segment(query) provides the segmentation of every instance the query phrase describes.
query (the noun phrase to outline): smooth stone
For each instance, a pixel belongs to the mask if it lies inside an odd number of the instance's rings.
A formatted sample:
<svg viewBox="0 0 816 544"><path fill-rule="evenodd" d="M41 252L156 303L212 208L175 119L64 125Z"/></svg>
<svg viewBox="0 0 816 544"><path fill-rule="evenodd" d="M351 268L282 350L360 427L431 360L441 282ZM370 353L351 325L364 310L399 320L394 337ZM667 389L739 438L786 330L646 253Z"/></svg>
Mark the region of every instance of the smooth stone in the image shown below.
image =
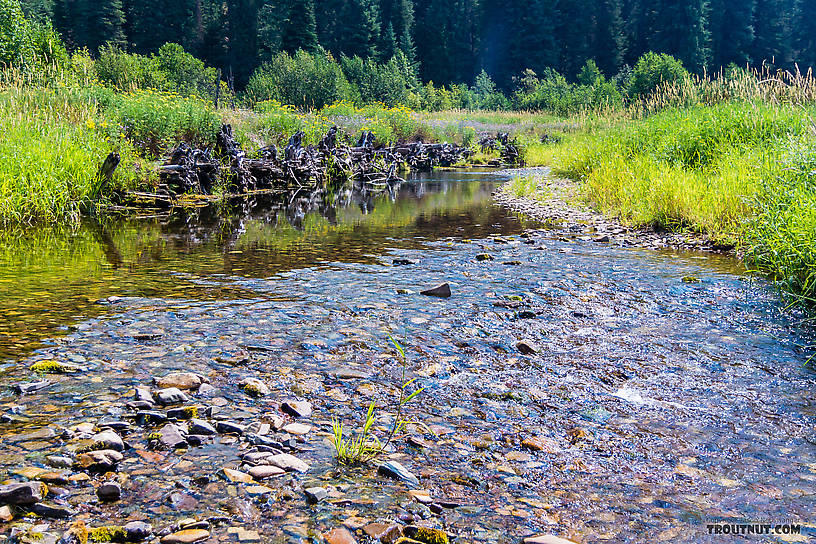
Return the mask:
<svg viewBox="0 0 816 544"><path fill-rule="evenodd" d="M392 264L395 265L414 265L419 263L419 260L413 259L401 258L397 258L392 260Z"/></svg>
<svg viewBox="0 0 816 544"><path fill-rule="evenodd" d="M99 499L104 502L113 502L118 501L121 497L121 488L120 484L114 481L107 481L100 485L96 490L96 494Z"/></svg>
<svg viewBox="0 0 816 544"><path fill-rule="evenodd" d="M268 494L274 491L273 489L262 485L250 485L245 488L245 490L248 494L252 496L260 496Z"/></svg>
<svg viewBox="0 0 816 544"><path fill-rule="evenodd" d="M315 504L328 497L328 492L325 488L321 487L312 487L304 489L307 500L311 504Z"/></svg>
<svg viewBox="0 0 816 544"><path fill-rule="evenodd" d="M187 529L173 533L172 533L161 538L161 544L191 544L211 537L209 531L202 529Z"/></svg>
<svg viewBox="0 0 816 544"><path fill-rule="evenodd" d="M304 435L309 433L312 429L311 425L307 425L298 423L290 423L292 424L285 425L282 430L290 434L295 435Z"/></svg>
<svg viewBox="0 0 816 544"><path fill-rule="evenodd" d="M223 468L222 471L225 477L230 481L234 483L246 483L250 484L255 482L251 475L240 471L228 468Z"/></svg>
<svg viewBox="0 0 816 544"><path fill-rule="evenodd" d="M0 506L0 521L4 522L8 522L13 521L14 517L10 507L8 505Z"/></svg>
<svg viewBox="0 0 816 544"><path fill-rule="evenodd" d="M197 392L197 396L202 397L211 397L217 395L218 389L210 384L205 383L199 387Z"/></svg>
<svg viewBox="0 0 816 544"><path fill-rule="evenodd" d="M187 446L186 432L185 429L178 425L172 424L166 424L159 432L159 442L165 447L169 449L175 449Z"/></svg>
<svg viewBox="0 0 816 544"><path fill-rule="evenodd" d="M93 445L94 449L105 449L119 451L123 451L125 447L122 439L118 434L111 430L107 431L104 431L97 434L92 437Z"/></svg>
<svg viewBox="0 0 816 544"><path fill-rule="evenodd" d="M402 531L399 525L392 523L375 522L367 524L363 528L363 532L369 537L375 540L378 540L384 544L389 544L394 542L402 535Z"/></svg>
<svg viewBox="0 0 816 544"><path fill-rule="evenodd" d="M359 369L348 367L344 367L338 369L333 373L335 377L342 380L351 379L361 379L368 378L371 374L369 372Z"/></svg>
<svg viewBox="0 0 816 544"><path fill-rule="evenodd" d="M238 384L241 389L249 395L258 397L270 395L271 391L265 383L256 378L249 377L244 379Z"/></svg>
<svg viewBox="0 0 816 544"><path fill-rule="evenodd" d="M324 539L326 540L328 544L357 544L357 542L353 535L345 527L337 527L328 532L323 534Z"/></svg>
<svg viewBox="0 0 816 544"><path fill-rule="evenodd" d="M34 382L19 383L14 385L14 390L19 394L23 395L34 392L48 386L52 383L47 380L42 380Z"/></svg>
<svg viewBox="0 0 816 544"><path fill-rule="evenodd" d="M306 401L298 401L290 400L282 403L281 408L282 411L294 417L309 417L312 413L312 408L310 403Z"/></svg>
<svg viewBox="0 0 816 544"><path fill-rule="evenodd" d="M136 386L134 390L134 401L139 402L146 402L150 404L155 404L154 398L152 393L149 387L141 386Z"/></svg>
<svg viewBox="0 0 816 544"><path fill-rule="evenodd" d="M50 466L56 468L69 468L74 464L74 460L69 457L63 456L53 455L46 457L46 463Z"/></svg>
<svg viewBox="0 0 816 544"><path fill-rule="evenodd" d="M522 441L522 446L533 451L542 451L548 453L556 453L561 450L556 441L550 438L534 436L527 438Z"/></svg>
<svg viewBox="0 0 816 544"><path fill-rule="evenodd" d="M425 290L420 292L421 295L443 298L448 298L452 295L449 283L445 283L433 288Z"/></svg>
<svg viewBox="0 0 816 544"><path fill-rule="evenodd" d="M389 477L401 480L415 485L419 485L419 479L405 467L397 461L390 460L378 466L378 472L383 475Z"/></svg>
<svg viewBox="0 0 816 544"><path fill-rule="evenodd" d="M242 435L247 427L231 422L220 421L216 423L215 427L218 433L227 434L233 434Z"/></svg>
<svg viewBox="0 0 816 544"><path fill-rule="evenodd" d="M217 432L215 428L205 420L197 419L194 418L190 420L189 426L190 434L197 435L213 435Z"/></svg>
<svg viewBox="0 0 816 544"><path fill-rule="evenodd" d="M137 421L141 422L141 424L162 423L166 422L168 419L167 415L161 412L149 410L141 410L137 412L136 417Z"/></svg>
<svg viewBox="0 0 816 544"><path fill-rule="evenodd" d="M308 471L310 467L307 463L292 455L284 453L280 453L266 458L266 461L270 464L278 467L287 471L291 471L304 472Z"/></svg>
<svg viewBox="0 0 816 544"><path fill-rule="evenodd" d="M136 542L146 540L154 533L151 525L142 521L133 521L124 525L123 528L126 533L126 539L130 542Z"/></svg>
<svg viewBox="0 0 816 544"><path fill-rule="evenodd" d="M265 479L280 476L286 473L285 469L272 465L259 465L250 468L248 472L254 479Z"/></svg>
<svg viewBox="0 0 816 544"><path fill-rule="evenodd" d="M535 536L531 537L524 538L524 544L576 544L574 541L565 539L554 535L548 534L543 534Z"/></svg>
<svg viewBox="0 0 816 544"><path fill-rule="evenodd" d="M165 405L180 404L189 401L188 395L178 388L172 387L168 388L162 389L154 392L154 397L159 404Z"/></svg>
<svg viewBox="0 0 816 544"><path fill-rule="evenodd" d="M42 482L27 482L19 483L15 482L4 485L0 485L0 504L21 505L31 505L41 501L47 493L47 487Z"/></svg>
<svg viewBox="0 0 816 544"><path fill-rule="evenodd" d="M172 372L160 378L154 378L154 382L160 389L176 388L180 390L193 390L197 389L204 383L208 381L205 377L199 374L190 372Z"/></svg>
<svg viewBox="0 0 816 544"><path fill-rule="evenodd" d="M86 470L102 472L115 471L117 464L124 458L121 453L114 450L96 450L79 455L75 464L78 468Z"/></svg>
<svg viewBox="0 0 816 544"><path fill-rule="evenodd" d="M494 258L491 254L485 253L481 253L483 254L477 254L476 256L476 260L479 261L483 261L494 260Z"/></svg>
<svg viewBox="0 0 816 544"><path fill-rule="evenodd" d="M68 518L76 514L76 512L67 506L63 506L44 503L37 503L31 506L31 511L40 516L49 518L64 519Z"/></svg>
<svg viewBox="0 0 816 544"><path fill-rule="evenodd" d="M535 343L530 340L522 340L516 343L516 347L520 353L527 355L533 354L537 353L539 348Z"/></svg>

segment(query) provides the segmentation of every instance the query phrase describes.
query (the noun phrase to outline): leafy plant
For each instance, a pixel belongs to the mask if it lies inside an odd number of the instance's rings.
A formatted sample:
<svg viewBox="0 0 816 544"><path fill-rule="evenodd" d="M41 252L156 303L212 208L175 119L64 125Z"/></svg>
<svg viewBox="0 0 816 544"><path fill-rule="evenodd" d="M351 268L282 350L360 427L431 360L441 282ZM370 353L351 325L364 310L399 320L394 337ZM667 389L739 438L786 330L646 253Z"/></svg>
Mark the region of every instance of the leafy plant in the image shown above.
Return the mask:
<svg viewBox="0 0 816 544"><path fill-rule="evenodd" d="M389 339L398 351L402 367L402 371L400 395L397 404L395 417L384 441L380 440L371 430L376 420L376 402L372 401L369 405L362 428L357 432L356 436L345 438L343 424L337 419L333 419L333 441L338 461L345 465L355 465L365 463L374 459L386 449L395 436L403 429L406 422L403 418L403 411L405 406L425 389L420 388L408 394L407 390L416 378L406 381L407 360L404 348L389 334Z"/></svg>

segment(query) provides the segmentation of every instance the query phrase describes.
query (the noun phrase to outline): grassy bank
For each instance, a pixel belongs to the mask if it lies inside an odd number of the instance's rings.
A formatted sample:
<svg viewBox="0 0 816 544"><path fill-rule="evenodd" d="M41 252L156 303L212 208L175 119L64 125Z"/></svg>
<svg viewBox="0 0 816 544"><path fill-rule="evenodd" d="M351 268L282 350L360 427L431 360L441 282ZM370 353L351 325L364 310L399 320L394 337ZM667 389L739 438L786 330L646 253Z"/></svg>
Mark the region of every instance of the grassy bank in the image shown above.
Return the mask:
<svg viewBox="0 0 816 544"><path fill-rule="evenodd" d="M815 108L769 101L728 99L718 103L668 107L653 114L621 115L582 120L582 130L564 133L559 143L528 145L527 163L552 165L555 174L578 180L582 199L601 212L630 225L677 231L691 231L706 235L720 242L736 244L753 266L772 277L787 292L807 304L816 302L816 141L812 116ZM515 194L535 196L544 184L531 182L512 184Z"/></svg>

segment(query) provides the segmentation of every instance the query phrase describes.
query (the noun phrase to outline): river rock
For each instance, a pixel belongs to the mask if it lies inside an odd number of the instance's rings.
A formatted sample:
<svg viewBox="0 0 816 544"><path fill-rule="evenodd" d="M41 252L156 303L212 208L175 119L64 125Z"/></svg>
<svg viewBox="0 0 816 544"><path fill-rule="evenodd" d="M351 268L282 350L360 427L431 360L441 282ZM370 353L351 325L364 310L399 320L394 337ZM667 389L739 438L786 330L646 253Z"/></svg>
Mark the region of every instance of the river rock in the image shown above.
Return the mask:
<svg viewBox="0 0 816 544"><path fill-rule="evenodd" d="M390 544L396 541L403 534L400 526L394 523L373 522L368 524L363 527L363 532L369 537L375 540L378 540L384 544Z"/></svg>
<svg viewBox="0 0 816 544"><path fill-rule="evenodd" d="M289 400L282 403L281 408L282 411L294 417L309 417L312 413L312 408L310 403L306 401Z"/></svg>
<svg viewBox="0 0 816 544"><path fill-rule="evenodd" d="M537 353L539 349L537 345L533 341L525 339L517 342L516 347L520 353L527 355L533 354Z"/></svg>
<svg viewBox="0 0 816 544"><path fill-rule="evenodd" d="M307 500L310 504L316 504L322 500L326 499L328 496L328 492L325 488L316 486L304 489Z"/></svg>
<svg viewBox="0 0 816 544"><path fill-rule="evenodd" d="M92 447L95 449L105 449L119 451L123 451L125 447L122 438L115 432L111 430L107 431L104 431L97 434L92 437Z"/></svg>
<svg viewBox="0 0 816 544"><path fill-rule="evenodd" d="M286 473L284 469L274 465L259 465L250 468L248 472L254 479L265 479L280 476Z"/></svg>
<svg viewBox="0 0 816 544"><path fill-rule="evenodd" d="M476 254L476 260L479 261L485 261L494 260L494 258L491 254L487 253Z"/></svg>
<svg viewBox="0 0 816 544"><path fill-rule="evenodd" d="M102 472L115 471L118 462L122 460L123 456L120 452L113 450L96 450L79 455L75 464L77 468L90 471Z"/></svg>
<svg viewBox="0 0 816 544"><path fill-rule="evenodd" d="M44 503L37 503L30 507L32 512L40 516L48 518L65 519L70 517L76 514L76 511L65 505L60 505Z"/></svg>
<svg viewBox="0 0 816 544"><path fill-rule="evenodd" d="M180 404L188 401L189 397L181 390L175 387L171 387L169 388L161 389L154 392L154 397L159 404L165 405Z"/></svg>
<svg viewBox="0 0 816 544"><path fill-rule="evenodd" d="M278 467L288 472L294 471L303 473L309 470L310 466L305 462L291 454L281 453L266 458L266 462L270 464Z"/></svg>
<svg viewBox="0 0 816 544"><path fill-rule="evenodd" d="M217 433L216 429L205 420L198 419L194 419L190 420L190 427L189 425L190 434L195 435L213 435Z"/></svg>
<svg viewBox="0 0 816 544"><path fill-rule="evenodd" d="M284 426L282 429L285 432L294 435L303 435L307 434L312 430L312 426L299 423L292 423Z"/></svg>
<svg viewBox="0 0 816 544"><path fill-rule="evenodd" d="M69 468L74 464L74 460L66 456L52 455L46 457L46 463L50 466L56 468Z"/></svg>
<svg viewBox="0 0 816 544"><path fill-rule="evenodd" d="M402 258L395 258L397 259L393 259L392 264L398 266L403 265L414 265L419 263L419 260L414 259Z"/></svg>
<svg viewBox="0 0 816 544"><path fill-rule="evenodd" d="M239 383L239 387L246 393L252 396L259 397L269 395L271 392L268 386L260 380L256 378L249 377L244 379Z"/></svg>
<svg viewBox="0 0 816 544"><path fill-rule="evenodd" d="M357 544L357 542L353 535L345 527L337 527L322 535L328 544Z"/></svg>
<svg viewBox="0 0 816 544"><path fill-rule="evenodd" d="M449 537L447 533L439 529L410 525L403 528L403 534L408 537L417 541L429 544L448 544L450 541Z"/></svg>
<svg viewBox="0 0 816 544"><path fill-rule="evenodd" d="M156 386L162 389L172 388L176 388L180 390L193 390L197 389L204 383L208 381L204 376L196 373L188 372L172 372L160 378L154 378L154 382Z"/></svg>
<svg viewBox="0 0 816 544"><path fill-rule="evenodd" d="M118 501L121 497L121 487L119 483L114 481L106 481L96 489L96 494L99 499L104 502L113 502Z"/></svg>
<svg viewBox="0 0 816 544"><path fill-rule="evenodd" d="M522 446L533 451L542 451L548 453L555 453L561 450L556 441L550 438L534 436L524 439L522 442Z"/></svg>
<svg viewBox="0 0 816 544"><path fill-rule="evenodd" d="M34 392L48 386L52 383L47 380L39 380L41 381L20 383L14 385L14 390L19 394L23 395Z"/></svg>
<svg viewBox="0 0 816 544"><path fill-rule="evenodd" d="M8 505L4 505L0 507L0 522L9 522L13 520L14 516L11 509Z"/></svg>
<svg viewBox="0 0 816 544"><path fill-rule="evenodd" d="M21 505L32 505L42 500L47 492L46 486L40 482L27 482L21 483L13 482L5 485L0 485L0 504Z"/></svg>
<svg viewBox="0 0 816 544"><path fill-rule="evenodd" d="M255 483L254 479L248 474L240 471L228 468L223 468L222 471L224 475L230 482L237 483L246 483L250 484Z"/></svg>
<svg viewBox="0 0 816 544"><path fill-rule="evenodd" d="M175 449L187 446L186 434L186 430L180 426L175 424L166 424L159 432L159 441L163 447L170 449Z"/></svg>
<svg viewBox="0 0 816 544"><path fill-rule="evenodd" d="M397 461L390 460L378 466L378 472L383 475L392 478L401 480L415 485L419 485L419 479L405 467Z"/></svg>
<svg viewBox="0 0 816 544"><path fill-rule="evenodd" d="M191 544L211 537L209 531L202 529L186 529L173 533L169 534L161 538L161 544Z"/></svg>
<svg viewBox="0 0 816 544"><path fill-rule="evenodd" d="M227 434L233 434L242 435L247 427L233 422L220 421L216 423L215 427L218 433Z"/></svg>
<svg viewBox="0 0 816 544"><path fill-rule="evenodd" d="M433 288L425 290L420 292L421 295L443 298L448 298L452 295L449 283L445 283Z"/></svg>
<svg viewBox="0 0 816 544"><path fill-rule="evenodd" d="M139 402L145 402L151 405L155 404L154 398L150 388L143 386L137 386L134 390L134 401Z"/></svg>
<svg viewBox="0 0 816 544"><path fill-rule="evenodd" d="M137 542L145 540L151 536L153 532L152 526L146 522L140 521L133 521L124 525L123 529L126 531L126 540L130 542Z"/></svg>

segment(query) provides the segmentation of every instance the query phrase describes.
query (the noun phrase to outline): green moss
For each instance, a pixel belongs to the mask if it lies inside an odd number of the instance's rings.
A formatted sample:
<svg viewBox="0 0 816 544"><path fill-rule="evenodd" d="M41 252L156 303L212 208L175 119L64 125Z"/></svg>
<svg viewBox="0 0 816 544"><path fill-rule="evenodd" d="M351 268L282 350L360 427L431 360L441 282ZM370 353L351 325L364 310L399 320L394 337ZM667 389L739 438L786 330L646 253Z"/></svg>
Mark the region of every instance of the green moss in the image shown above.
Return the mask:
<svg viewBox="0 0 816 544"><path fill-rule="evenodd" d="M30 367L30 370L37 373L67 373L76 372L78 369L72 366L52 360L44 360L33 363Z"/></svg>
<svg viewBox="0 0 816 544"><path fill-rule="evenodd" d="M196 406L189 406L183 408L184 415L186 419L189 419L198 418L199 414L198 407Z"/></svg>
<svg viewBox="0 0 816 544"><path fill-rule="evenodd" d="M405 528L405 534L409 537L417 541L427 544L449 544L449 536L442 530L424 527L411 526Z"/></svg>
<svg viewBox="0 0 816 544"><path fill-rule="evenodd" d="M147 438L149 442L150 441L157 441L161 440L161 434L157 432L154 432L149 434Z"/></svg>
<svg viewBox="0 0 816 544"><path fill-rule="evenodd" d="M104 527L92 528L87 535L90 542L124 542L126 539L126 532L124 528L119 526L102 526Z"/></svg>
<svg viewBox="0 0 816 544"><path fill-rule="evenodd" d="M685 276L680 280L684 283L700 283L700 279L694 276Z"/></svg>
<svg viewBox="0 0 816 544"><path fill-rule="evenodd" d="M67 535L71 535L75 538L75 542L79 544L87 544L89 535L88 530L86 526L84 521L78 520L71 525L66 533Z"/></svg>
<svg viewBox="0 0 816 544"><path fill-rule="evenodd" d="M252 396L259 397L264 395L264 394L257 385L251 383L247 383L242 386L244 392Z"/></svg>

